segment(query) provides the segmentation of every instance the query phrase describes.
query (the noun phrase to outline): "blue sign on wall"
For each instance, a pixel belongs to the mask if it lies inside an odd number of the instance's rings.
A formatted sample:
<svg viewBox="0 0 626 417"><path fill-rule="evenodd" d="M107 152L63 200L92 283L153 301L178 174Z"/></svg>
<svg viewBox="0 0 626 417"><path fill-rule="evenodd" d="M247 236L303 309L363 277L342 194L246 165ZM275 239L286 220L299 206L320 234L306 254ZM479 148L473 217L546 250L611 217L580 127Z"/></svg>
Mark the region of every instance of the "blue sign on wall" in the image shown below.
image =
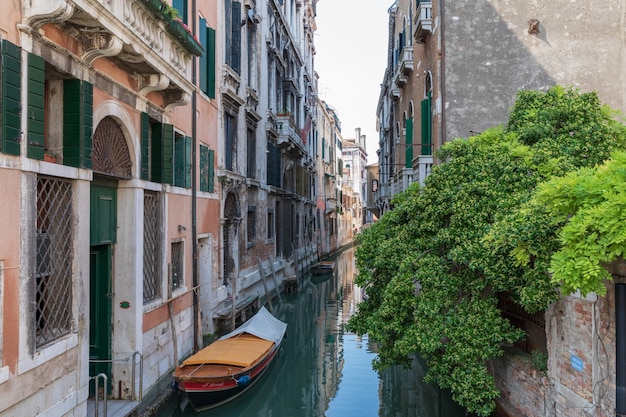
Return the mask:
<svg viewBox="0 0 626 417"><path fill-rule="evenodd" d="M572 354L571 357L571 367L577 371L582 372L583 370L583 363L582 359Z"/></svg>

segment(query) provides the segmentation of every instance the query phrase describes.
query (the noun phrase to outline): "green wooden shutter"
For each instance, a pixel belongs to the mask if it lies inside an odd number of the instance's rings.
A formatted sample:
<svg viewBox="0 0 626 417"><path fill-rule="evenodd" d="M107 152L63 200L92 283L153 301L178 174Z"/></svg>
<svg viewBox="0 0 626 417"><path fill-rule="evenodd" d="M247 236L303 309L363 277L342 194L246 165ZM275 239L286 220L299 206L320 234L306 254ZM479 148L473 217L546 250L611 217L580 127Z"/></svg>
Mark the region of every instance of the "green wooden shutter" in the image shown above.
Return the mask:
<svg viewBox="0 0 626 417"><path fill-rule="evenodd" d="M199 24L198 37L203 45L205 52L199 59L199 86L200 90L206 94L208 94L208 87L207 89L209 75L208 62L209 49L207 33L207 26L206 19L200 17Z"/></svg>
<svg viewBox="0 0 626 417"><path fill-rule="evenodd" d="M75 79L64 81L63 108L63 164L71 166L92 169L92 159L93 101L93 87L90 83Z"/></svg>
<svg viewBox="0 0 626 417"><path fill-rule="evenodd" d="M174 144L174 185L180 187L188 188L188 179L190 181L190 165L191 141L189 137L179 136L175 135Z"/></svg>
<svg viewBox="0 0 626 417"><path fill-rule="evenodd" d="M1 96L0 113L0 121L1 125L0 138L0 149L3 153L15 155L20 155L21 115L21 48L3 39L1 46L1 59L0 92Z"/></svg>
<svg viewBox="0 0 626 417"><path fill-rule="evenodd" d="M153 126L152 163L152 180L158 182L168 184L173 184L173 162L174 132L173 125L169 124L157 124Z"/></svg>
<svg viewBox="0 0 626 417"><path fill-rule="evenodd" d="M140 178L143 180L149 180L150 178L149 166L150 166L150 119L148 114L142 111L141 116L141 167Z"/></svg>
<svg viewBox="0 0 626 417"><path fill-rule="evenodd" d="M206 192L208 191L209 177L209 150L207 146L200 144L200 159L199 164L200 168L199 179L199 187L200 191Z"/></svg>
<svg viewBox="0 0 626 417"><path fill-rule="evenodd" d="M209 165L208 171L209 175L208 184L208 191L212 193L214 190L215 167L214 162L215 155L214 154L214 150L209 149L209 157L208 161Z"/></svg>
<svg viewBox="0 0 626 417"><path fill-rule="evenodd" d="M27 130L27 157L41 160L44 156L44 119L45 97L45 61L41 57L28 53L28 79Z"/></svg>
<svg viewBox="0 0 626 417"><path fill-rule="evenodd" d="M421 155L432 155L431 128L431 121L432 117L431 112L431 100L430 96L421 102L421 112L422 134L421 140L422 144L421 149Z"/></svg>
<svg viewBox="0 0 626 417"><path fill-rule="evenodd" d="M183 176L184 172L183 170L184 160L184 142L183 137L175 135L174 140L174 185L180 187L184 186Z"/></svg>
<svg viewBox="0 0 626 417"><path fill-rule="evenodd" d="M191 153L192 155L192 141L191 137L186 136L184 139L184 185L182 185L186 188L191 188L191 184L192 158Z"/></svg>
<svg viewBox="0 0 626 417"><path fill-rule="evenodd" d="M206 94L211 98L216 98L216 75L217 71L216 64L216 33L215 29L208 28L207 37L207 45L205 49L205 56L207 56L207 67L208 72L207 89Z"/></svg>
<svg viewBox="0 0 626 417"><path fill-rule="evenodd" d="M412 168L413 152L413 119L407 119L406 122L406 135L405 133L406 140L406 144L405 159L406 157L405 166L407 168Z"/></svg>

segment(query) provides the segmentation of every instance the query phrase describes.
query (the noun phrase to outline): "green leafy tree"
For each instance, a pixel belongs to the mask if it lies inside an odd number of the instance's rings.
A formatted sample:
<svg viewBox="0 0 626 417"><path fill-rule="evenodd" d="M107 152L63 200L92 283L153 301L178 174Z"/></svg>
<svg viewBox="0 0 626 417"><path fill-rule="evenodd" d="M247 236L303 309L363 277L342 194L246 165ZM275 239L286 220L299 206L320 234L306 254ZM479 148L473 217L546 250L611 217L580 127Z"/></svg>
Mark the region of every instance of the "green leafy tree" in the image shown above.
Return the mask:
<svg viewBox="0 0 626 417"><path fill-rule="evenodd" d="M563 177L559 177L540 185L536 197L536 204L545 205L556 222L565 224L559 231L559 249L552 255L550 267L553 282L558 283L567 294L579 290L585 295L591 291L602 295L606 294L605 280L612 278L604 267L606 264L622 258L626 252L626 152L617 152L605 164L592 168L582 168Z"/></svg>
<svg viewBox="0 0 626 417"><path fill-rule="evenodd" d="M502 343L517 341L525 335L505 319L498 308L498 293L507 293L530 312L543 310L559 293L548 272L552 254L559 249L558 232L565 222L534 197L538 184L576 169L601 163L616 149L624 148L626 136L623 126L614 120L614 114L601 105L595 93L582 94L556 86L546 92L524 91L519 93L507 126L494 128L474 137L456 140L441 147L436 156L444 162L434 167L423 188L416 184L392 201L393 209L359 235L357 252L358 284L366 289L367 296L347 326L359 334L367 333L382 345L374 366L379 369L396 364L407 364L409 354L418 351L428 364L427 380L450 389L456 401L482 417L490 415L495 407L494 399L500 394L487 367L488 361L503 354Z"/></svg>

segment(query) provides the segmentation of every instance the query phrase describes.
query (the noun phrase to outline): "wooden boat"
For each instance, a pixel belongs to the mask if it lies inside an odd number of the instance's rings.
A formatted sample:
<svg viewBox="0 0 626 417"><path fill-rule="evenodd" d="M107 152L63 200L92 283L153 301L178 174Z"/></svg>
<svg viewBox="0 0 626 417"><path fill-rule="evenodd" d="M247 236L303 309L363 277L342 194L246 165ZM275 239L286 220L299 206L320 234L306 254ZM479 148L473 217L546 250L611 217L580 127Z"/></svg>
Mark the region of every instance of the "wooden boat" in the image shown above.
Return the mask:
<svg viewBox="0 0 626 417"><path fill-rule="evenodd" d="M310 270L312 274L332 274L334 271L335 266L335 262L333 261L322 261L313 265Z"/></svg>
<svg viewBox="0 0 626 417"><path fill-rule="evenodd" d="M240 395L256 383L270 365L278 352L286 331L287 324L277 319L263 306L255 315L237 329L197 352L178 366L174 372L174 380L180 390L184 392L193 408L197 411L203 411L224 404Z"/></svg>

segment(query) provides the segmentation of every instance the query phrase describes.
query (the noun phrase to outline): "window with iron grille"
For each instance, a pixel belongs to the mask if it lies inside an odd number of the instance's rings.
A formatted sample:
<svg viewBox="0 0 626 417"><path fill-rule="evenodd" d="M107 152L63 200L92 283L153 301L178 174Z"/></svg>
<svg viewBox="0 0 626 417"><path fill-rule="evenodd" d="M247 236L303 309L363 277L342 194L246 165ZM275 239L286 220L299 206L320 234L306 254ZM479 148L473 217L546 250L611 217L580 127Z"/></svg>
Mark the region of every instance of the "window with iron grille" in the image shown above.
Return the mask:
<svg viewBox="0 0 626 417"><path fill-rule="evenodd" d="M143 247L144 251L143 258L143 294L144 304L156 299L161 296L161 240L161 209L159 193L151 191L144 191L144 226Z"/></svg>
<svg viewBox="0 0 626 417"><path fill-rule="evenodd" d="M184 281L184 241L171 242L171 268L172 290L178 289L183 285Z"/></svg>
<svg viewBox="0 0 626 417"><path fill-rule="evenodd" d="M37 210L36 227L35 274L34 278L35 292L34 308L35 314L34 321L35 339L36 347L40 347L69 333L71 329L72 315L72 223L73 215L71 182L44 177L39 177L37 181Z"/></svg>
<svg viewBox="0 0 626 417"><path fill-rule="evenodd" d="M247 240L248 244L253 244L256 240L256 206L248 206L247 219Z"/></svg>

